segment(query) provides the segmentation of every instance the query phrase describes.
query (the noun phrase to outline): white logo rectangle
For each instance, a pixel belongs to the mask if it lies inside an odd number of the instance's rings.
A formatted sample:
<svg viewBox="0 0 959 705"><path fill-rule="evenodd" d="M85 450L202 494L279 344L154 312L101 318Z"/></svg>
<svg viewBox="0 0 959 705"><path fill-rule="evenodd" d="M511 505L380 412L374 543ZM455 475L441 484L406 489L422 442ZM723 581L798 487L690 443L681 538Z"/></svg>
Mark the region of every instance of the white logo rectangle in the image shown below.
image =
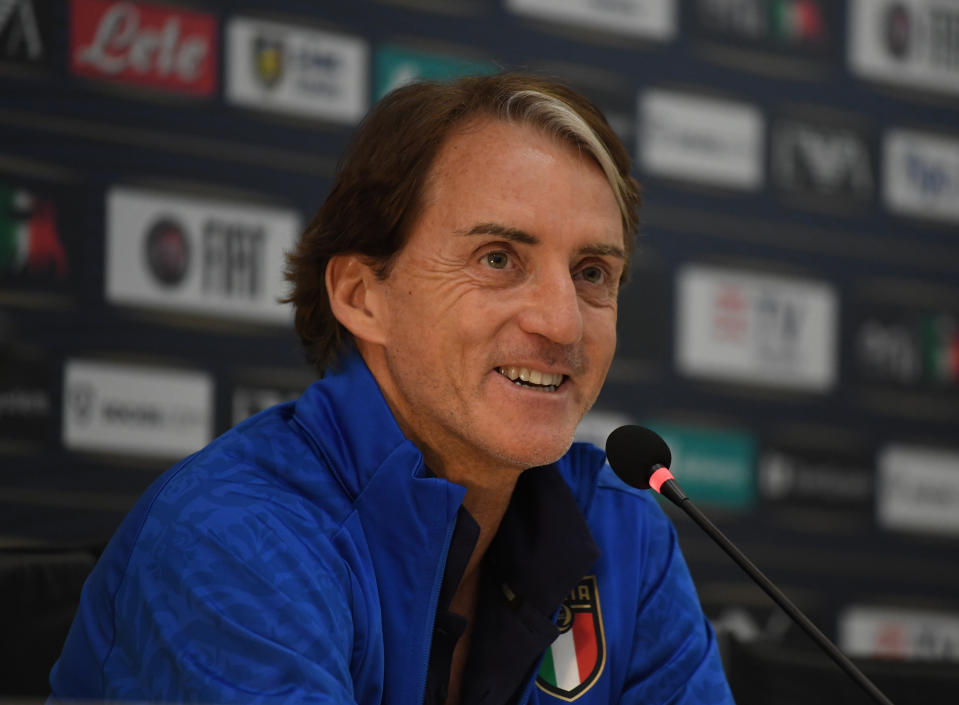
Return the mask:
<svg viewBox="0 0 959 705"><path fill-rule="evenodd" d="M959 451L912 445L888 445L880 451L878 461L877 521L882 528L952 535L959 535Z"/></svg>
<svg viewBox="0 0 959 705"><path fill-rule="evenodd" d="M638 101L638 160L644 170L653 175L744 190L755 190L761 188L763 177L764 117L757 108L749 104L653 88L640 94Z"/></svg>
<svg viewBox="0 0 959 705"><path fill-rule="evenodd" d="M115 187L107 194L106 297L111 303L146 306L153 308L214 315L260 322L287 323L292 319L291 308L276 301L287 291L284 279L285 253L293 248L300 229L300 220L295 211Z"/></svg>
<svg viewBox="0 0 959 705"><path fill-rule="evenodd" d="M226 99L235 104L346 123L356 123L368 109L369 50L366 42L358 38L284 24L234 16L226 25Z"/></svg>
<svg viewBox="0 0 959 705"><path fill-rule="evenodd" d="M898 0L894 2L878 2L874 0L851 0L848 17L848 61L852 71L866 78L944 93L959 93L959 5L953 0Z"/></svg>
<svg viewBox="0 0 959 705"><path fill-rule="evenodd" d="M884 199L891 210L908 215L959 222L959 140L903 129L892 129L885 134L883 144L884 182L883 187Z"/></svg>
<svg viewBox="0 0 959 705"><path fill-rule="evenodd" d="M908 660L959 660L959 651L955 648L959 641L959 613L925 611L887 607L852 605L840 612L838 623L838 646L847 654L854 657Z"/></svg>
<svg viewBox="0 0 959 705"><path fill-rule="evenodd" d="M677 317L676 365L683 374L720 380L825 392L834 386L837 374L837 300L833 288L821 282L690 264L680 270L677 279Z"/></svg>
<svg viewBox="0 0 959 705"><path fill-rule="evenodd" d="M576 26L586 26L617 33L664 41L671 39L677 32L677 5L675 0L507 0L507 8L516 13L529 15Z"/></svg>
<svg viewBox="0 0 959 705"><path fill-rule="evenodd" d="M177 458L199 449L211 441L213 425L213 382L210 375L196 371L71 359L66 362L64 378L63 441L69 449L110 452L153 457Z"/></svg>

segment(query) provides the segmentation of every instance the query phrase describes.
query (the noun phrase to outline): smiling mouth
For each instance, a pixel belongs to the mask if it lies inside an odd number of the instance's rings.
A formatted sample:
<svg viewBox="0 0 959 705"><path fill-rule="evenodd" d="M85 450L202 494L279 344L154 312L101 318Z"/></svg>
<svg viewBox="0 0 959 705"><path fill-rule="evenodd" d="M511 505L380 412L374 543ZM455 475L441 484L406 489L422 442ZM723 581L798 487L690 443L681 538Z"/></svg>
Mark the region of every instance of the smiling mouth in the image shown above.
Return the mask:
<svg viewBox="0 0 959 705"><path fill-rule="evenodd" d="M567 377L561 374L542 372L524 367L508 366L510 367L496 367L496 371L517 385L523 387L548 392L555 392Z"/></svg>

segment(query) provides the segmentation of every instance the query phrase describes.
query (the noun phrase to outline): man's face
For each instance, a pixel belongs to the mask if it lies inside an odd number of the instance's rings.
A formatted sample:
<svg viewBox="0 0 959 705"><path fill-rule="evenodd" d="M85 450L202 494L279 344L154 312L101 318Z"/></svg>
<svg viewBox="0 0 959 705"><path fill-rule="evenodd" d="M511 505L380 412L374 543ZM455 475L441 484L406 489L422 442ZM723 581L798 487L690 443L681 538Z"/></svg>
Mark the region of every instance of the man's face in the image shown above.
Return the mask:
<svg viewBox="0 0 959 705"><path fill-rule="evenodd" d="M576 426L597 397L615 352L618 283L625 264L621 215L612 190L599 167L588 156L532 128L486 119L457 130L440 150L425 189L423 209L388 277L380 283L385 321L381 363L370 365L399 423L433 465L521 469L556 461L570 446Z"/></svg>

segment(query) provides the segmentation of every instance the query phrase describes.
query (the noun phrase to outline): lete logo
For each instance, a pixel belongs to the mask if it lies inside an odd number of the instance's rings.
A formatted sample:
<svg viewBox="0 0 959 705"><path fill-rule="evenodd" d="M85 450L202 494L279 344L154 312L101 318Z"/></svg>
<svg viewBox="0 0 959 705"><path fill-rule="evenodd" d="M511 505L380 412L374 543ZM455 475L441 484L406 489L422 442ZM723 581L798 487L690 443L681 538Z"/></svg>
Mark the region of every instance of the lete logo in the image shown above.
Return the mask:
<svg viewBox="0 0 959 705"><path fill-rule="evenodd" d="M216 19L208 14L151 4L110 0L71 0L71 69L78 74L200 95L212 95L216 82Z"/></svg>

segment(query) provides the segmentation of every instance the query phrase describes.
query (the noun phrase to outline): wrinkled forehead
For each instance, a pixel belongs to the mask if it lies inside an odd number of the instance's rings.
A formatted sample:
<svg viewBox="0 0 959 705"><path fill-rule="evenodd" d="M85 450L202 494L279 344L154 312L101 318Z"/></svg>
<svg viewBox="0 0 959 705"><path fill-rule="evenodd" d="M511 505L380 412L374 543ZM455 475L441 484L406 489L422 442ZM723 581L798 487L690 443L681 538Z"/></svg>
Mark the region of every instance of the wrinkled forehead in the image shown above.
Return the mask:
<svg viewBox="0 0 959 705"><path fill-rule="evenodd" d="M435 196L437 179L441 179L448 174L447 168L458 168L443 156L447 154L451 143L459 142L460 138L479 133L484 127L494 123L514 127L519 131L532 130L546 137L560 146L574 151L584 158L584 164L590 164L598 168L603 174L617 203L623 223L623 234L624 242L629 236L627 224L628 216L624 208L624 199L618 178L611 178L609 169L589 145L570 133L557 130L538 121L517 118L492 114L481 114L466 117L450 128L436 149L419 192L416 207L419 213ZM612 158L606 153L604 156L612 163Z"/></svg>

